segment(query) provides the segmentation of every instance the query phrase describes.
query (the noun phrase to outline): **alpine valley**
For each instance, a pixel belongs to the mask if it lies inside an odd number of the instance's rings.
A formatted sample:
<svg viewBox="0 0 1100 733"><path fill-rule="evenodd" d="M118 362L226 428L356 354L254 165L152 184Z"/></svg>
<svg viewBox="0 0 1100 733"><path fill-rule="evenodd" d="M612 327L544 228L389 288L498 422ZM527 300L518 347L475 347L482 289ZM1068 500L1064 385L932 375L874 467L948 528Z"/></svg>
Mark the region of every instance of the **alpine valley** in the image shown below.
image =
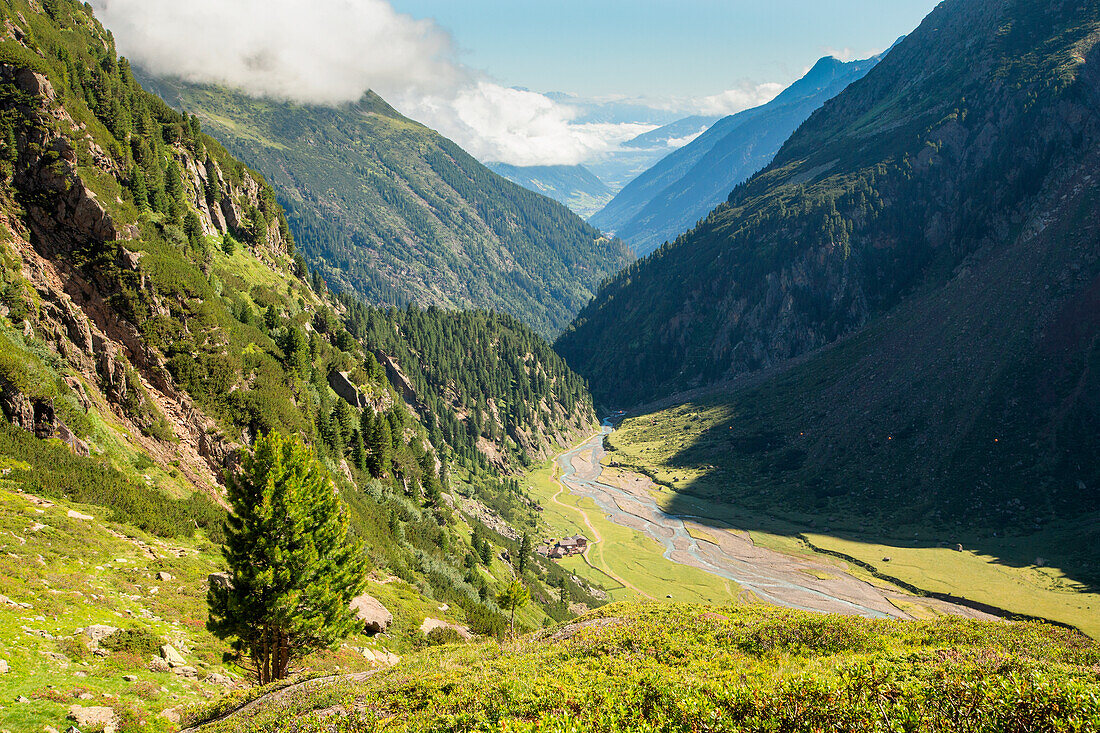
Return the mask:
<svg viewBox="0 0 1100 733"><path fill-rule="evenodd" d="M343 105L298 104L183 73L154 76L120 55L143 24L103 26L90 5L72 0L0 0L0 733L443 731L574 732L1100 732L1100 29L1097 0L944 0L904 40L865 62L824 58L770 103L721 119L653 111L644 133L602 166L484 164L369 91ZM253 7L257 29L311 15L356 18L349 5L269 3ZM279 64L251 47L224 49L195 36L193 53L244 54L250 70L267 74ZM591 128L629 100L589 109ZM415 22L417 43L433 37L427 20ZM378 0L380 24L400 14ZM229 8L208 5L211 24Z"/></svg>

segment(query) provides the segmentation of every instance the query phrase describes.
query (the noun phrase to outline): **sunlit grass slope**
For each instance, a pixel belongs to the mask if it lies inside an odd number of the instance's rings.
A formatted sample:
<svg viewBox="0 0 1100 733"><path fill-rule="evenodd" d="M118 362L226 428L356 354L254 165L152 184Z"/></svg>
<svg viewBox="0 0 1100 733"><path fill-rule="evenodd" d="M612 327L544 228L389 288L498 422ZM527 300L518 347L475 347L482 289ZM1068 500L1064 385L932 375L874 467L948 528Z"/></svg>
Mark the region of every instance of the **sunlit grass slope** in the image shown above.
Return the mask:
<svg viewBox="0 0 1100 733"><path fill-rule="evenodd" d="M930 622L889 622L756 608L615 604L588 615L582 622L510 643L443 647L417 655L370 680L305 690L203 729L207 731L538 731L560 733L575 731L951 731L1100 730L1100 647L1080 634L1047 626L938 619Z"/></svg>

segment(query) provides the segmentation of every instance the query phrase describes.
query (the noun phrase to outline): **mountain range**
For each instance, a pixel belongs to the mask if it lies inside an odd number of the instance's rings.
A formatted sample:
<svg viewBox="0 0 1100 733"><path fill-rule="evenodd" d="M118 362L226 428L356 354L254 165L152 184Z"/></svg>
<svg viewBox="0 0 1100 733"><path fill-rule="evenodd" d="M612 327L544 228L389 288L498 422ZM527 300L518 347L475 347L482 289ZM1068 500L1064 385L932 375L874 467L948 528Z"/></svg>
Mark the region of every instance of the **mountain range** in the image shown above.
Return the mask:
<svg viewBox="0 0 1100 733"><path fill-rule="evenodd" d="M602 404L626 406L701 387L727 416L679 458L687 464L727 465L725 492L738 495L739 476L768 475L768 491L752 495L775 507L785 497L811 511L839 505L857 513L946 514L973 522L1011 521L1026 527L1100 508L1100 463L1097 459L1100 259L1096 245L1100 187L1093 172L1100 152L1100 9L1092 3L955 0L942 4L865 77L825 104L789 139L769 166L730 194L698 227L630 267L606 285L556 346L590 382Z"/></svg>
<svg viewBox="0 0 1100 733"><path fill-rule="evenodd" d="M254 97L230 89L151 77L138 71L140 81L173 104L194 114L236 155L273 182L300 248L310 265L336 289L356 294L370 303L492 309L508 313L549 337L557 333L590 298L598 284L631 260L626 246L591 227L564 206L498 176L441 135L399 114L377 95L368 92L358 103L334 107L314 107Z"/></svg>
<svg viewBox="0 0 1100 733"><path fill-rule="evenodd" d="M613 232L633 247L638 255L644 255L691 228L727 197L730 191L766 165L790 136L815 110L850 84L864 76L878 62L879 57L861 61L843 62L831 56L820 60L800 79L767 104L725 117L710 125L689 143L672 152L628 183L603 209L589 219L592 224L608 232ZM708 121L704 118L688 118L685 129L695 129Z"/></svg>

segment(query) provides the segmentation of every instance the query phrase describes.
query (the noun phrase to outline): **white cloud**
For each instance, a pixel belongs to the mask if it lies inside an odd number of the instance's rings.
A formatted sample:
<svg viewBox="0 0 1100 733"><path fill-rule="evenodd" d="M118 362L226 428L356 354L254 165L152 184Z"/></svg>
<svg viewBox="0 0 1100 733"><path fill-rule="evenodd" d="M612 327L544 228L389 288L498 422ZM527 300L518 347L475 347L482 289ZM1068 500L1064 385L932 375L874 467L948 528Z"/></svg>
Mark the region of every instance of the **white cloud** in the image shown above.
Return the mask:
<svg viewBox="0 0 1100 733"><path fill-rule="evenodd" d="M738 86L722 92L718 94L705 97L694 102L694 107L699 114L710 115L729 115L767 103L784 90L784 85L777 83L755 84L746 82Z"/></svg>
<svg viewBox="0 0 1100 733"><path fill-rule="evenodd" d="M504 87L485 80L458 89L450 98L401 95L394 104L405 113L457 141L477 158L523 165L577 164L654 128L650 125L627 123L577 123L578 110L537 93Z"/></svg>
<svg viewBox="0 0 1100 733"><path fill-rule="evenodd" d="M432 20L419 20L396 11L387 0L186 0L91 0L98 16L114 33L120 52L156 74L237 87L251 94L314 104L333 105L357 100L371 88L404 113L450 137L476 157L519 165L576 164L608 150L654 127L638 119L601 123L579 122L580 112L574 105L533 92L506 88L459 63L451 36ZM682 108L685 114L728 114L765 102L781 90L778 84L746 85L700 100L649 100L654 104Z"/></svg>
<svg viewBox="0 0 1100 733"><path fill-rule="evenodd" d="M397 12L384 0L235 0L94 0L93 8L114 34L120 51L160 75L174 74L191 81L215 82L245 89L250 93L310 103L329 104L356 100L370 87L384 94L411 87L426 93L455 87L468 75L454 60L453 44L449 35L430 21L421 21Z"/></svg>
<svg viewBox="0 0 1100 733"><path fill-rule="evenodd" d="M827 47L823 49L825 55L833 57L843 62L848 62L857 58L857 54L850 48L838 49ZM860 56L861 59L875 54L868 54L868 56Z"/></svg>

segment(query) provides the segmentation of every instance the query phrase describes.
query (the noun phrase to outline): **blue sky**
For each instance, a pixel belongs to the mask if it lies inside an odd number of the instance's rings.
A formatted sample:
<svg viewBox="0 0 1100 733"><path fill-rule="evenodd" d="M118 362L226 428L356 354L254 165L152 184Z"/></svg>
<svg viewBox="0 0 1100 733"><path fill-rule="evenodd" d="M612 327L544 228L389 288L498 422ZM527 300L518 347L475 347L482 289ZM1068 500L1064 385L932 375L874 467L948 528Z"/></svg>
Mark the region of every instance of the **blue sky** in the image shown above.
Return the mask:
<svg viewBox="0 0 1100 733"><path fill-rule="evenodd" d="M587 96L695 96L713 94L744 82L791 82L820 56L846 51L859 58L888 47L899 36L910 32L937 3L928 0L390 0L395 9L418 18L432 18L455 38L463 62L504 84L542 91L565 91Z"/></svg>

